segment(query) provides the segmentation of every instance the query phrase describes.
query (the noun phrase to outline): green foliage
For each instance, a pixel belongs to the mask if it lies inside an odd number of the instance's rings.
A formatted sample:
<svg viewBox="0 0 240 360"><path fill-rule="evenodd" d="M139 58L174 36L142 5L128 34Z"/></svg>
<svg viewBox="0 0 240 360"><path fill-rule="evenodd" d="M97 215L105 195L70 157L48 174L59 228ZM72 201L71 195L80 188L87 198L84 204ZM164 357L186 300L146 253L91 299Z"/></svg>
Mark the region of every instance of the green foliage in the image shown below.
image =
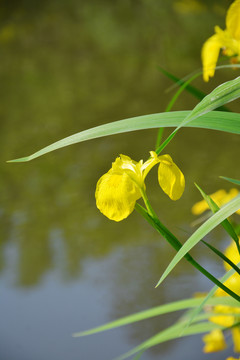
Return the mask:
<svg viewBox="0 0 240 360"><path fill-rule="evenodd" d="M221 224L230 236L235 242L238 249L239 254L240 252L239 239L233 227L227 218ZM220 208L218 206L213 200L211 197L204 193L204 192L196 183L195 185L200 192L204 199L207 203L212 212L214 213L218 212Z"/></svg>
<svg viewBox="0 0 240 360"><path fill-rule="evenodd" d="M234 199L227 204L216 213L197 229L190 237L178 252L170 263L158 282L157 286L161 284L162 282L169 274L177 264L184 256L186 254L200 241L211 231L228 217L237 211L240 207L240 195Z"/></svg>
<svg viewBox="0 0 240 360"><path fill-rule="evenodd" d="M232 179L227 177L221 176L219 177L221 178L228 181L228 182L232 183L236 185L240 185L240 180Z"/></svg>

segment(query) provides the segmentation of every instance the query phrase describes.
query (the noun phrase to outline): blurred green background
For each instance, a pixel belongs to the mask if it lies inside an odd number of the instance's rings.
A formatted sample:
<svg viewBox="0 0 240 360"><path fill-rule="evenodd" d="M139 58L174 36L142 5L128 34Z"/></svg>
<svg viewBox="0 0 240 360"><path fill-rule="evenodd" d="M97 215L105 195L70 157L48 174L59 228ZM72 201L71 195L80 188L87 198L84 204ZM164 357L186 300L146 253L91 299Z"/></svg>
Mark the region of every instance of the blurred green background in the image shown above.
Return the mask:
<svg viewBox="0 0 240 360"><path fill-rule="evenodd" d="M70 334L139 310L189 296L194 292L207 289L212 285L183 261L161 287L154 289L155 284L175 252L135 213L121 223L111 222L97 211L94 197L95 185L99 177L110 168L112 162L120 152L136 160L147 159L149 151L155 148L156 130L143 131L94 140L63 149L26 164L6 164L6 160L27 155L55 141L79 131L105 123L134 116L163 111L176 90L167 91L173 84L158 71L159 65L181 78L201 67L200 53L203 42L212 35L215 24L225 28L225 12L232 1L162 0L98 0L18 1L0 1L0 117L1 121L0 232L0 296L2 307L0 358L4 360L77 359L90 359L107 360L129 349L172 323L176 316L157 319L89 338L72 339ZM201 198L193 183L197 182L206 192L211 193L222 187L229 189L230 185L219 179L219 174L238 179L239 137L230 134L196 129L182 129L166 149L186 176L186 192L179 202L171 202L158 187L156 170L147 179L148 194L161 220L184 242L194 230L189 224L195 220L189 209ZM197 337L164 344L143 354L143 359L190 359L194 353L195 359L203 359L201 338ZM199 78L193 84L206 93L221 83L239 75L238 70L219 70L208 85ZM221 263L205 249L199 246L192 252L202 264L218 275L223 271ZM198 101L185 92L175 106L175 110L192 109ZM229 241L222 229L216 229L209 240L223 249ZM203 355L205 359L224 359L229 352L216 356ZM239 111L239 100L229 105L233 111Z"/></svg>

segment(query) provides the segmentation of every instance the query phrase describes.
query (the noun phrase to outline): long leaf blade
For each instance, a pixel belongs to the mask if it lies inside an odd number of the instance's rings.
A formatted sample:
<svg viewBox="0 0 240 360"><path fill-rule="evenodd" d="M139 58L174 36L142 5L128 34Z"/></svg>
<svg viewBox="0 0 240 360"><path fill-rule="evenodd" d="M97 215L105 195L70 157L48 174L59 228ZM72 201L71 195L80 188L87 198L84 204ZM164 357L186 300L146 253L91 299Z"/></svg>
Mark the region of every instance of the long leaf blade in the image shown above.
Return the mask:
<svg viewBox="0 0 240 360"><path fill-rule="evenodd" d="M240 255L240 250L239 241L238 237L233 227L227 218L221 224L234 241L236 244L239 253ZM220 209L219 207L209 195L207 195L195 182L195 185L201 194L204 199L207 203L212 212L215 213Z"/></svg>
<svg viewBox="0 0 240 360"><path fill-rule="evenodd" d="M74 144L85 141L106 136L139 130L140 130L164 127L175 127L180 125L183 121L191 112L189 111L177 111L175 112L154 114L136 117L118 121L102 125L86 130L80 132L62 139L50 145L45 147L29 156L9 161L10 162L24 162L32 160L52 151ZM191 127L202 128L223 131L238 134L240 134L240 114L215 111L213 111L194 120L184 126Z"/></svg>
<svg viewBox="0 0 240 360"><path fill-rule="evenodd" d="M240 180L238 180L226 177L222 176L219 177L221 178L236 185L240 185Z"/></svg>
<svg viewBox="0 0 240 360"><path fill-rule="evenodd" d="M211 92L211 93L204 97L204 99L193 109L191 113L186 120L187 121L188 121L194 118L202 115L215 109L240 97L240 77L235 78L237 79L231 80L220 85Z"/></svg>
<svg viewBox="0 0 240 360"><path fill-rule="evenodd" d="M206 242L203 240L200 241L203 243L217 255L224 261L227 263L240 275L240 269L228 258L220 251L210 244Z"/></svg>
<svg viewBox="0 0 240 360"><path fill-rule="evenodd" d="M77 332L72 335L74 337L80 337L89 335L101 332L115 328L133 323L144 320L161 315L177 311L186 309L193 308L200 305L205 298L203 296L198 298L194 298L182 300L162 305L133 314L129 315L108 323L85 331ZM228 296L222 297L217 297L210 299L205 302L209 305L217 305L219 304L224 305L235 306L235 307L239 306L239 302L236 300ZM218 287L215 286L214 289Z"/></svg>

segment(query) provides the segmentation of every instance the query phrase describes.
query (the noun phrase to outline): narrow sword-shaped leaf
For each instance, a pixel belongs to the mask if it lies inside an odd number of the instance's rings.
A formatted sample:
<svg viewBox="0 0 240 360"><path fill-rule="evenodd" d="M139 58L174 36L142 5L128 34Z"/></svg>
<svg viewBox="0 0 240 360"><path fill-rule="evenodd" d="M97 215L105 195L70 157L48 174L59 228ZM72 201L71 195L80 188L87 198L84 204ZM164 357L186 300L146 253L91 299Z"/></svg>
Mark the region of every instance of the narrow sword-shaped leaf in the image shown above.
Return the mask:
<svg viewBox="0 0 240 360"><path fill-rule="evenodd" d="M237 79L231 80L220 85L211 92L211 93L204 97L202 101L196 106L185 120L186 122L194 118L204 114L213 110L225 104L235 100L240 97L240 77L235 78Z"/></svg>
<svg viewBox="0 0 240 360"><path fill-rule="evenodd" d="M32 160L45 154L70 145L89 140L106 136L139 130L140 130L164 127L174 127L179 126L182 122L191 112L189 111L178 111L174 112L154 114L135 117L106 124L85 130L62 139L50 145L45 147L29 156L9 161L10 162L24 162ZM190 124L186 124L187 127L202 128L223 131L238 134L240 134L240 114L236 113L229 113L214 111L193 120Z"/></svg>
<svg viewBox="0 0 240 360"><path fill-rule="evenodd" d="M228 258L220 251L210 244L208 243L203 240L200 241L204 244L209 248L224 261L228 263L240 276L240 269Z"/></svg>
<svg viewBox="0 0 240 360"><path fill-rule="evenodd" d="M232 238L236 244L239 254L240 254L239 238L238 237L232 225L231 224L228 220L229 219L225 219L221 224L223 227ZM209 195L207 195L195 182L195 185L201 194L204 199L207 203L212 212L215 213L220 209L219 207Z"/></svg>
<svg viewBox="0 0 240 360"><path fill-rule="evenodd" d="M223 105L236 99L240 97L240 77L222 84L213 90L209 95L205 96L201 102L197 105L194 108L191 112L168 137L156 150L156 153L159 155L162 151L174 137L178 133L179 129L188 124L197 118L218 108Z"/></svg>
<svg viewBox="0 0 240 360"><path fill-rule="evenodd" d="M177 311L186 309L193 308L200 305L205 298L206 297L201 297L197 298L194 298L182 300L162 305L133 314L129 315L108 323L89 330L74 333L72 336L75 337L80 337L89 335L101 332L115 328L133 323L144 320L161 315ZM228 296L218 297L210 299L204 303L206 303L209 305L227 305L236 307L239 306L239 302L236 300ZM214 289L218 287L215 285Z"/></svg>
<svg viewBox="0 0 240 360"><path fill-rule="evenodd" d="M215 214L197 229L194 233L186 242L178 252L170 263L158 282L157 286L164 280L177 264L184 256L187 253L205 236L218 225L228 217L238 210L240 207L240 196L238 196L225 205Z"/></svg>
<svg viewBox="0 0 240 360"><path fill-rule="evenodd" d="M240 185L240 180L238 180L226 177L222 176L219 177L230 182L237 185Z"/></svg>

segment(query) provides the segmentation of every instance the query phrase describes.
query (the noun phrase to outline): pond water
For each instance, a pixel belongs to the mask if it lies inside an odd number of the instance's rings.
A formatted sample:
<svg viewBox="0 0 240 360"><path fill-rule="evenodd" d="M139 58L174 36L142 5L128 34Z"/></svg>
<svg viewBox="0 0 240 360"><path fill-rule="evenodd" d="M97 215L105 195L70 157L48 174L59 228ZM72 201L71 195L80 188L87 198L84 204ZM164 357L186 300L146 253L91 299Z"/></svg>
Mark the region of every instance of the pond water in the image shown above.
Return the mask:
<svg viewBox="0 0 240 360"><path fill-rule="evenodd" d="M121 223L110 222L96 209L94 195L97 179L110 168L112 162L119 153L130 155L134 160L147 159L149 151L154 149L156 130L142 131L103 138L72 146L49 154L32 162L23 164L5 164L6 160L27 155L50 143L79 131L101 124L134 116L164 111L175 90L165 92L173 84L158 71L158 64L180 78L200 67L200 51L203 41L212 34L214 25L224 26L224 15L229 1L164 1L145 0L93 1L14 1L1 3L0 51L1 65L0 107L1 131L0 273L1 322L0 360L85 360L90 359L109 360L127 351L174 322L179 314L165 316L85 338L71 338L72 333L90 328L143 309L192 296L195 291L205 291L212 287L209 281L182 261L164 283L155 290L155 284L175 253L136 212ZM238 179L239 136L219 132L193 129L182 129L167 149L186 177L186 191L179 202L171 202L157 186L157 173L153 170L147 181L148 194L161 221L184 242L195 229L190 224L195 220L189 209L201 198L194 185L194 180L208 193L231 186L219 178L219 174ZM197 336L163 344L145 352L141 359L149 360L160 359L225 359L231 349L219 354L203 355L201 337ZM218 277L224 272L221 263L203 247L197 245L192 254ZM200 78L193 84L208 93L217 85L238 75L238 71L226 70L221 72L207 85ZM207 238L222 250L230 241L219 227ZM175 110L192 109L198 101L184 93L175 106ZM230 105L230 109L239 111L239 100Z"/></svg>

